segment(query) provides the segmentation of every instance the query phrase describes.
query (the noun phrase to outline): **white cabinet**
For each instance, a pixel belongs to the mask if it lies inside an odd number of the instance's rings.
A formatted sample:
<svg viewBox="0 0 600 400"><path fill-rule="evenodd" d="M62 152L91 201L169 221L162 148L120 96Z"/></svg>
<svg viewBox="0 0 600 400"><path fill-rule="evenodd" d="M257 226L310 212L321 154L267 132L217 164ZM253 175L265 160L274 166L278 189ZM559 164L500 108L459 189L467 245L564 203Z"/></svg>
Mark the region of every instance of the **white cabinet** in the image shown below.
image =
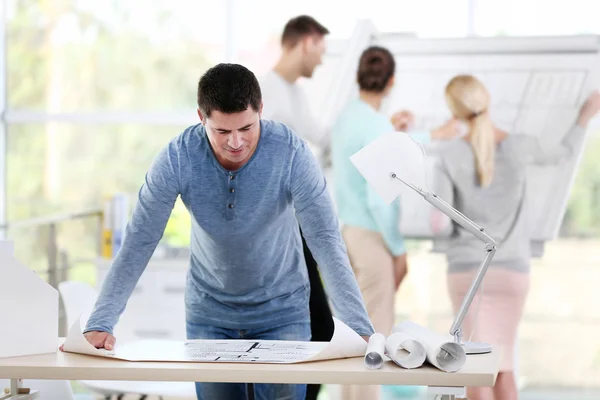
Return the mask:
<svg viewBox="0 0 600 400"><path fill-rule="evenodd" d="M187 272L189 267L189 257L166 259L152 258L141 276L128 302L125 310L115 328L115 334L118 339L138 338L147 339L176 339L181 340L186 338L185 325L185 311L184 296ZM100 289L113 260L100 259L97 264L97 288Z"/></svg>

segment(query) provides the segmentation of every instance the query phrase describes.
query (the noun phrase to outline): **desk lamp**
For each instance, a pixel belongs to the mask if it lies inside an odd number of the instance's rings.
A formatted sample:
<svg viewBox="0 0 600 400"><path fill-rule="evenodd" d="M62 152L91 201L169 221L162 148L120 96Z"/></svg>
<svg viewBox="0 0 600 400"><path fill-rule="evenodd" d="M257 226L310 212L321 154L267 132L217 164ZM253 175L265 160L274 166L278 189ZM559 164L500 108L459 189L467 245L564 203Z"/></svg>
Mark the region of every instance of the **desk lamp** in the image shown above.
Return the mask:
<svg viewBox="0 0 600 400"><path fill-rule="evenodd" d="M496 252L496 242L483 229L432 192L423 188L427 186L425 170L424 150L406 134L401 132L391 132L380 137L350 157L351 161L367 181L386 203L390 204L402 191L401 183L413 190L433 206L476 237L484 243L484 250L485 256L451 326L449 333L454 337L454 341L462 346L467 354L479 354L491 352L492 347L489 343L463 342L462 324L487 270Z"/></svg>

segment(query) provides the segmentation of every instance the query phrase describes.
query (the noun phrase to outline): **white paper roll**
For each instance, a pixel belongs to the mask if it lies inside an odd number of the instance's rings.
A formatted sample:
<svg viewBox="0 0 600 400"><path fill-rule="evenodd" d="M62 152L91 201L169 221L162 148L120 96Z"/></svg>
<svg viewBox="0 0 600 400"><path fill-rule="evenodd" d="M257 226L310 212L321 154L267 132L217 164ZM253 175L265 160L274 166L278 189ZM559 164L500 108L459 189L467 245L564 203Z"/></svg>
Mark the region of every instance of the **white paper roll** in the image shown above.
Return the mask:
<svg viewBox="0 0 600 400"><path fill-rule="evenodd" d="M413 338L423 344L427 357L427 361L439 369L446 372L456 372L463 366L466 360L466 353L463 347L459 344L454 342L450 335L443 335L410 321L404 321L393 328L393 333L403 333Z"/></svg>
<svg viewBox="0 0 600 400"><path fill-rule="evenodd" d="M367 368L372 369L378 369L382 367L383 363L383 357L385 353L385 337L380 333L375 333L370 336L366 351L364 360Z"/></svg>
<svg viewBox="0 0 600 400"><path fill-rule="evenodd" d="M412 337L402 332L398 332L393 334L387 338L385 345L386 352L389 358L401 367L409 369L421 367L426 359L426 352L423 345Z"/></svg>

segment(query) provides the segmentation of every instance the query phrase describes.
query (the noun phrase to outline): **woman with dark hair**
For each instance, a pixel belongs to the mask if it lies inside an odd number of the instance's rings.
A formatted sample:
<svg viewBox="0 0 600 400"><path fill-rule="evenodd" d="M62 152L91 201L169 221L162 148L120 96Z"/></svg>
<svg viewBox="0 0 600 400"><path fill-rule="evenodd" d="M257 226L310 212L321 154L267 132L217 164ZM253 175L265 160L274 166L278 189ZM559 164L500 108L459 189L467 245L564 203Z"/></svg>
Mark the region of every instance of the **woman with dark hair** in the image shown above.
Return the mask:
<svg viewBox="0 0 600 400"><path fill-rule="evenodd" d="M332 151L334 195L342 228L342 232L352 267L358 281L374 330L386 336L391 333L394 322L394 296L407 272L406 251L403 238L399 230L400 207L397 201L388 205L377 195L350 161L351 156L381 135L396 130L404 130L407 117L411 119L411 113L404 111L394 114L391 120L380 111L382 102L394 86L395 60L390 51L382 47L374 46L365 50L360 58L357 76L360 97L347 104L338 117L332 132ZM458 126L452 121L432 132L417 132L410 135L418 141L426 142L433 138L444 139L454 137L458 132ZM349 386L344 388L343 399L379 399L379 386Z"/></svg>

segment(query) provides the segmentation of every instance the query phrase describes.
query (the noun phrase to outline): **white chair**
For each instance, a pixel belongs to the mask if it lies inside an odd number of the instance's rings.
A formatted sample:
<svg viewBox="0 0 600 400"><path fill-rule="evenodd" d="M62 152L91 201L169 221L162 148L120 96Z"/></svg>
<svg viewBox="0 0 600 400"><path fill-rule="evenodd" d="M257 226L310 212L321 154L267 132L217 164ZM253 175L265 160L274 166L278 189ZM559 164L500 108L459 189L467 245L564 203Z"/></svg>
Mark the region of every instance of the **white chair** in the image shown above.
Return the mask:
<svg viewBox="0 0 600 400"><path fill-rule="evenodd" d="M63 380L49 380L23 379L23 386L39 392L38 400L75 400L75 398L71 387L69 381ZM10 381L7 379L0 379L0 393L3 393L4 388L10 388Z"/></svg>
<svg viewBox="0 0 600 400"><path fill-rule="evenodd" d="M139 381L112 381L84 380L79 383L88 389L103 396L108 400L115 394L119 400L128 394L135 394L140 395L140 400L144 399L148 396L157 396L162 399L164 397L187 398L196 399L194 384L189 382L161 382ZM64 281L59 284L59 291L63 301L68 327L70 328L81 315L82 326L86 322L98 295L96 289L85 283L74 281ZM132 332L114 330L118 340L125 338L130 339L135 337Z"/></svg>
<svg viewBox="0 0 600 400"><path fill-rule="evenodd" d="M68 329L71 327L78 317L82 316L82 324L86 322L92 309L97 297L97 291L89 285L82 282L74 281L66 281L59 283L59 292L63 301L63 304L66 316Z"/></svg>

